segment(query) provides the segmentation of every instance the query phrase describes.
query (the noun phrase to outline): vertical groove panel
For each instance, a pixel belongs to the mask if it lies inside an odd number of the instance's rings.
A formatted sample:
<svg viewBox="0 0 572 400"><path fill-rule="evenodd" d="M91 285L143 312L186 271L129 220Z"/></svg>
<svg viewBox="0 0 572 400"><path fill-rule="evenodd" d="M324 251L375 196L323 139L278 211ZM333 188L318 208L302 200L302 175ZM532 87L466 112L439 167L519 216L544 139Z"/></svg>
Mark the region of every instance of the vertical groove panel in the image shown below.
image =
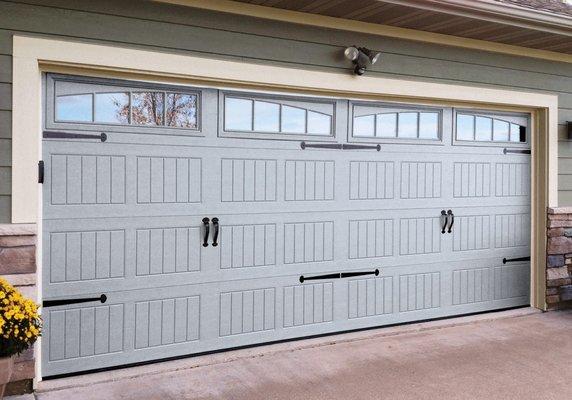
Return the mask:
<svg viewBox="0 0 572 400"><path fill-rule="evenodd" d="M393 255L393 220L389 219L379 219L375 220L355 220L349 221L349 246L348 253L350 259L385 257Z"/></svg>
<svg viewBox="0 0 572 400"><path fill-rule="evenodd" d="M329 161L311 160L307 161L301 160L286 160L285 165L285 201L303 201L334 200L334 161Z"/></svg>
<svg viewBox="0 0 572 400"><path fill-rule="evenodd" d="M140 302L135 303L135 348L139 349L192 341L199 339L200 304L200 296L189 296L191 297L173 298Z"/></svg>
<svg viewBox="0 0 572 400"><path fill-rule="evenodd" d="M454 197L489 197L491 193L491 170L490 163L470 162L454 162L454 182L453 193Z"/></svg>
<svg viewBox="0 0 572 400"><path fill-rule="evenodd" d="M440 218L429 217L427 218L408 218L400 220L400 255L440 253L441 249L441 236Z"/></svg>
<svg viewBox="0 0 572 400"><path fill-rule="evenodd" d="M333 260L333 249L334 229L332 220L322 222L292 223L284 224L284 264L316 262L329 261Z"/></svg>
<svg viewBox="0 0 572 400"><path fill-rule="evenodd" d="M440 307L440 300L441 276L440 272L432 272L434 273L411 274L399 276L399 308L400 312L404 312L411 311L434 308Z"/></svg>
<svg viewBox="0 0 572 400"><path fill-rule="evenodd" d="M137 157L137 203L141 204L156 203L200 203L202 200L202 160L198 158L151 157Z"/></svg>
<svg viewBox="0 0 572 400"><path fill-rule="evenodd" d="M186 272L199 271L201 267L200 234L200 227L186 227L184 228L168 228L138 229L136 232L136 274L140 276L145 275L154 275L167 274L179 272Z"/></svg>
<svg viewBox="0 0 572 400"><path fill-rule="evenodd" d="M219 336L227 336L271 330L275 329L275 315L276 297L274 288L269 288L265 289L260 289L230 292L225 292L220 294Z"/></svg>
<svg viewBox="0 0 572 400"><path fill-rule="evenodd" d="M276 255L276 224L260 224L258 225L223 225L220 229L220 265L222 269L265 266L275 265Z"/></svg>
<svg viewBox="0 0 572 400"><path fill-rule="evenodd" d="M289 327L307 325L333 321L333 283L319 283L317 284L308 284L296 286L289 286L284 288L284 298L283 327Z"/></svg>
<svg viewBox="0 0 572 400"><path fill-rule="evenodd" d="M393 277L383 277L381 278L373 278L352 280L348 282L348 318L352 319L392 313L393 311Z"/></svg>
<svg viewBox="0 0 572 400"><path fill-rule="evenodd" d="M117 204L125 204L125 198L126 162L124 156L97 156L52 154L50 158L51 184L51 192L50 205L70 205Z"/></svg>
<svg viewBox="0 0 572 400"><path fill-rule="evenodd" d="M401 193L400 198L405 199L432 198L437 198L441 197L442 167L441 162L401 162Z"/></svg>
<svg viewBox="0 0 572 400"><path fill-rule="evenodd" d="M235 159L221 159L221 201L226 202L267 202L276 201L277 177L277 160Z"/></svg>
<svg viewBox="0 0 572 400"><path fill-rule="evenodd" d="M380 162L350 161L350 179L349 184L351 200L384 199L393 199L394 173L394 162Z"/></svg>

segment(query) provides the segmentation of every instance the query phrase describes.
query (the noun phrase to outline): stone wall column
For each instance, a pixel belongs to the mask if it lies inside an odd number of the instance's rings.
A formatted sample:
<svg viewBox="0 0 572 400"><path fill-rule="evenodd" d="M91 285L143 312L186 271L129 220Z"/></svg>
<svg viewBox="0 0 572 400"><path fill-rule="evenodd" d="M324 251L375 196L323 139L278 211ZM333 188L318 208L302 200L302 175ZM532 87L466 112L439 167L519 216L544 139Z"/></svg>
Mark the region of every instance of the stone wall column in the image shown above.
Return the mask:
<svg viewBox="0 0 572 400"><path fill-rule="evenodd" d="M548 309L558 309L567 308L572 306L572 207L548 208L547 235L547 263L546 278L547 282L546 299L548 305Z"/></svg>
<svg viewBox="0 0 572 400"><path fill-rule="evenodd" d="M0 224L0 275L19 290L22 294L37 301L38 299L36 287L36 226L28 224ZM16 358L12 378L6 389L6 395L32 392L32 381L35 375L34 348L26 351Z"/></svg>

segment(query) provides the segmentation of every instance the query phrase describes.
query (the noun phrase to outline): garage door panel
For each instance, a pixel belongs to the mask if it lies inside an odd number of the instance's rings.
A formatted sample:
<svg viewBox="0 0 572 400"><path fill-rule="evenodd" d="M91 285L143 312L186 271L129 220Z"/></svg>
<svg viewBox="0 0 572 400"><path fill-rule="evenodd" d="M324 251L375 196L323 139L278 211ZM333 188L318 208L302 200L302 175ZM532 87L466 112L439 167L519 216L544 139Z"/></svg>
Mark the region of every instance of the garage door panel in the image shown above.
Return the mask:
<svg viewBox="0 0 572 400"><path fill-rule="evenodd" d="M341 147L348 139L348 100L222 92L215 89L192 89L198 95L191 127L138 126L123 117L117 125L97 125L97 112L85 123L56 121L53 103L47 107L48 128L82 134L105 131L108 136L104 143L95 139L45 139L43 148L45 167L43 222L43 294L45 300L88 300L84 302L48 307L45 311L46 335L43 348L43 374L48 375L102 368L292 338L529 304L530 263L512 260L530 255L530 156L503 152L505 147L525 148L526 144L453 142L452 107L435 111L446 118L436 124L440 140L417 137L400 138L398 125L395 138L361 137L358 141L381 145L380 150ZM381 124L387 105L374 103L372 107ZM418 106L403 105L399 110L420 116ZM162 86L152 92L167 95L176 89ZM214 218L218 219L218 243L214 243ZM108 297L105 303L90 301L103 293ZM224 114L229 106L238 107L228 118ZM225 95L238 101L226 104ZM208 218L209 236L202 219ZM80 87L92 87L84 78ZM404 133L415 131L413 124Z"/></svg>

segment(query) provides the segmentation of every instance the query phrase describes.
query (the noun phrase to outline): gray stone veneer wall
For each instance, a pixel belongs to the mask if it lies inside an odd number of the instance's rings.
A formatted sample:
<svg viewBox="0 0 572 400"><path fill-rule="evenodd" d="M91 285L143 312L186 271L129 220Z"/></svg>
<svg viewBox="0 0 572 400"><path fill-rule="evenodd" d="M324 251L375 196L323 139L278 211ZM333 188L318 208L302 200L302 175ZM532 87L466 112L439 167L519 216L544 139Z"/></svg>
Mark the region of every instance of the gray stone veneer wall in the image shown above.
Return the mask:
<svg viewBox="0 0 572 400"><path fill-rule="evenodd" d="M37 300L36 281L36 229L34 225L0 224L0 275L17 288L25 296ZM34 349L29 349L16 358L11 380L6 389L6 395L32 392L32 380L35 376L34 357Z"/></svg>
<svg viewBox="0 0 572 400"><path fill-rule="evenodd" d="M548 238L547 245L547 266L546 275L547 283L546 300L548 305L548 309L559 309L572 307L572 207L548 208L547 234Z"/></svg>

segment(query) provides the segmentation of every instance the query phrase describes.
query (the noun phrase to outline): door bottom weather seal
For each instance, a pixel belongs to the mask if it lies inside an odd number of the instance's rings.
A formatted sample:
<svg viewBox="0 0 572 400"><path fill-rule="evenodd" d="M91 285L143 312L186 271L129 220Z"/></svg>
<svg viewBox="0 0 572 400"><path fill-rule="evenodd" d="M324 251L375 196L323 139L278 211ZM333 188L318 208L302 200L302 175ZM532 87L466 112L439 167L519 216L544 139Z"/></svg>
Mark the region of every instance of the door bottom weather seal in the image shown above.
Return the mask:
<svg viewBox="0 0 572 400"><path fill-rule="evenodd" d="M367 275L372 275L379 276L379 269L376 269L372 271L364 271L348 272L334 273L314 276L306 277L303 274L299 279L300 283L311 280L322 280L329 279L327 280L345 278Z"/></svg>
<svg viewBox="0 0 572 400"><path fill-rule="evenodd" d="M44 308L48 307L52 307L65 305L82 303L91 302L98 302L105 303L107 300L107 296L103 293L100 297L86 298L63 299L57 300L49 300L43 301L42 305Z"/></svg>

